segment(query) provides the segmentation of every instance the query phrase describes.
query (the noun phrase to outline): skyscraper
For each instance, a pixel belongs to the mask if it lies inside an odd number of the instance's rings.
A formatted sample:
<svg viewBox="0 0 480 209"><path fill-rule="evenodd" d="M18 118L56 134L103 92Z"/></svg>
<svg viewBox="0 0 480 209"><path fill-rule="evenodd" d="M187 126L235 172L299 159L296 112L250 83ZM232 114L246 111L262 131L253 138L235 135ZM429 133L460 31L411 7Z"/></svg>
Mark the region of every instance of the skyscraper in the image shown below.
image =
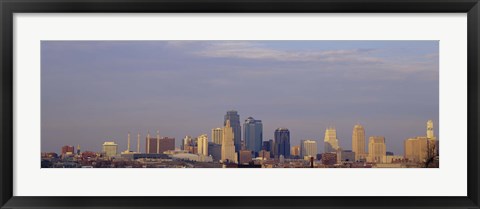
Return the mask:
<svg viewBox="0 0 480 209"><path fill-rule="evenodd" d="M274 135L275 145L275 157L280 157L281 155L285 157L286 158L290 157L290 133L288 129L286 128L277 128L275 131Z"/></svg>
<svg viewBox="0 0 480 209"><path fill-rule="evenodd" d="M427 138L429 139L433 139L434 137L433 125L433 121L432 120L428 120L427 123Z"/></svg>
<svg viewBox="0 0 480 209"><path fill-rule="evenodd" d="M301 157L309 156L310 157L316 157L317 152L318 154L317 148L317 144L315 140L302 140L300 146L300 153Z"/></svg>
<svg viewBox="0 0 480 209"><path fill-rule="evenodd" d="M332 127L328 127L325 132L324 143L324 151L325 153L332 152L337 152L335 151L339 148L338 144L338 140L336 134L336 129Z"/></svg>
<svg viewBox="0 0 480 209"><path fill-rule="evenodd" d="M366 157L366 152L365 148L366 144L365 137L365 132L364 127L358 124L354 126L352 136L352 150L355 154L355 159L350 159L354 161L357 160L365 159Z"/></svg>
<svg viewBox="0 0 480 209"><path fill-rule="evenodd" d="M262 149L263 133L263 128L262 121L260 120L256 120L252 117L248 117L245 121L244 126L244 134L246 149L249 150L253 151L253 152L257 157L259 151Z"/></svg>
<svg viewBox="0 0 480 209"><path fill-rule="evenodd" d="M222 128L216 128L212 129L212 142L216 143L217 144L222 144L223 131Z"/></svg>
<svg viewBox="0 0 480 209"><path fill-rule="evenodd" d="M223 163L224 162L228 161L233 162L237 162L237 153L235 152L234 137L234 133L229 120L226 120L226 124L224 128L223 127L222 147L221 154Z"/></svg>
<svg viewBox="0 0 480 209"><path fill-rule="evenodd" d="M228 119L230 122L230 124L233 130L234 136L234 140L235 150L237 153L240 149L241 151L241 132L240 117L236 110L229 110L231 111L227 111L226 115L224 117L224 126L226 126L226 123Z"/></svg>
<svg viewBox="0 0 480 209"><path fill-rule="evenodd" d="M369 138L368 155L367 162L384 163L386 160L386 150L385 137L381 136L372 136L370 137Z"/></svg>
<svg viewBox="0 0 480 209"><path fill-rule="evenodd" d="M198 150L198 154L208 156L208 136L205 134L203 134L198 137L197 138Z"/></svg>

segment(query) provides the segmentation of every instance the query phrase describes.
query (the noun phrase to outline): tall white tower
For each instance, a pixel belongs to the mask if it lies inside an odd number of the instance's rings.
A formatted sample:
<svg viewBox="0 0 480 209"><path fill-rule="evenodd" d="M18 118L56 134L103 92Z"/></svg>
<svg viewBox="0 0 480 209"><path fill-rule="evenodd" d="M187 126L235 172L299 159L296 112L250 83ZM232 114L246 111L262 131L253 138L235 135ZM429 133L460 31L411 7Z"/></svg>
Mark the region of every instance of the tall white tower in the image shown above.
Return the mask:
<svg viewBox="0 0 480 209"><path fill-rule="evenodd" d="M198 137L197 138L197 150L198 154L208 156L208 138L207 134L203 134Z"/></svg>
<svg viewBox="0 0 480 209"><path fill-rule="evenodd" d="M355 154L355 160L365 159L366 157L366 147L365 132L364 127L358 124L354 126L352 134L352 150Z"/></svg>
<svg viewBox="0 0 480 209"><path fill-rule="evenodd" d="M332 127L328 127L325 132L324 143L324 152L337 152L335 151L339 148L338 144L338 140L336 134L336 129Z"/></svg>
<svg viewBox="0 0 480 209"><path fill-rule="evenodd" d="M221 152L221 160L224 162L228 160L228 161L237 163L237 154L235 151L234 138L234 134L233 129L230 124L230 120L226 120L226 124L224 128L223 127L223 132Z"/></svg>
<svg viewBox="0 0 480 209"><path fill-rule="evenodd" d="M432 120L428 120L427 123L427 138L429 139L433 139L434 137L433 125L433 121Z"/></svg>

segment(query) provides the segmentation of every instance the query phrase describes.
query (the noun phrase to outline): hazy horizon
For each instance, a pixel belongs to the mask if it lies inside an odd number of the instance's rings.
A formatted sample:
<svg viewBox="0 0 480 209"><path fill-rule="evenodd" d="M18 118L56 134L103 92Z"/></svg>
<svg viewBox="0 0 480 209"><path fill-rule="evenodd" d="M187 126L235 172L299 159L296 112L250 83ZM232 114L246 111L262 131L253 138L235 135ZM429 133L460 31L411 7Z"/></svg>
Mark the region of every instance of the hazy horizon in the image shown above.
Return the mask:
<svg viewBox="0 0 480 209"><path fill-rule="evenodd" d="M300 140L313 139L317 141L319 153L323 152L323 141L325 129L331 126L336 127L339 144L344 150L350 150L353 126L359 122L365 129L367 143L369 136L385 136L387 150L403 156L403 143L406 138L426 135L426 120L433 119L435 135L439 136L439 70L439 41L41 41L41 152L59 152L63 145L81 146L82 150L101 151L102 142L113 140L119 144L119 152L126 149L128 131L132 134L131 150L136 150L136 134L141 133L141 151L145 150L145 138L148 130L154 137L158 129L161 136L175 137L177 148L186 134L195 137L205 133L211 142L211 128L222 127L224 114L229 110L238 110L241 124L250 116L263 122L263 141L273 139L274 129L284 126L290 130L291 146L299 145Z"/></svg>

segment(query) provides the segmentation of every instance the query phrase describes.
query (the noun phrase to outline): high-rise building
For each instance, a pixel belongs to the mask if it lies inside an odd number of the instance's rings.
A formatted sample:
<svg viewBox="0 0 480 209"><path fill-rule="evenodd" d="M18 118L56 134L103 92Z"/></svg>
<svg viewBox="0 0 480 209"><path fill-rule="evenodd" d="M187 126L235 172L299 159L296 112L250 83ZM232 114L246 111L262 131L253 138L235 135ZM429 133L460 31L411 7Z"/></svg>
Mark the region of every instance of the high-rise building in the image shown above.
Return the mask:
<svg viewBox="0 0 480 209"><path fill-rule="evenodd" d="M171 138L167 137L160 138L159 132L157 130L157 134L156 138L150 137L150 133L147 134L146 141L146 153L149 154L161 154L166 151L169 150L174 150L175 148L175 138Z"/></svg>
<svg viewBox="0 0 480 209"><path fill-rule="evenodd" d="M165 151L174 150L175 150L175 138L167 137L162 137L164 138L159 138L158 146L159 148L157 153L160 154L164 153Z"/></svg>
<svg viewBox="0 0 480 209"><path fill-rule="evenodd" d="M286 128L277 128L275 131L274 136L275 142L275 157L280 157L281 155L286 158L290 157L290 133L288 129Z"/></svg>
<svg viewBox="0 0 480 209"><path fill-rule="evenodd" d="M108 142L104 142L103 147L103 153L105 153L105 156L110 157L115 157L117 154L118 146L119 145L114 142L110 142L106 141Z"/></svg>
<svg viewBox="0 0 480 209"><path fill-rule="evenodd" d="M300 156L301 154L301 146L297 145L296 146L292 146L291 149L290 155L293 156Z"/></svg>
<svg viewBox="0 0 480 209"><path fill-rule="evenodd" d="M263 142L262 149L268 151L272 152L273 150L273 146L274 148L273 143L274 145L273 140L274 139L269 139L271 140L265 141Z"/></svg>
<svg viewBox="0 0 480 209"><path fill-rule="evenodd" d="M352 136L352 150L355 154L355 159L349 159L352 161L361 160L366 158L367 156L365 148L366 144L365 137L365 132L364 127L358 124L354 126Z"/></svg>
<svg viewBox="0 0 480 209"><path fill-rule="evenodd" d="M324 151L325 153L332 152L337 152L335 151L339 148L338 144L338 140L336 134L336 129L332 127L328 127L325 132L324 143Z"/></svg>
<svg viewBox="0 0 480 209"><path fill-rule="evenodd" d="M211 155L214 161L218 161L221 160L221 148L222 146L223 145L212 142L208 142L208 154Z"/></svg>
<svg viewBox="0 0 480 209"><path fill-rule="evenodd" d="M300 148L301 156L303 158L307 156L312 157L316 157L317 152L318 154L317 148L317 144L315 140L303 140L302 139Z"/></svg>
<svg viewBox="0 0 480 209"><path fill-rule="evenodd" d="M412 138L405 140L404 154L404 158L412 162L424 162L438 155L438 142L434 136L433 125L433 120L428 120L426 124L426 136L420 136Z"/></svg>
<svg viewBox="0 0 480 209"><path fill-rule="evenodd" d="M213 129L212 130L212 142L216 143L217 144L221 144L222 142L223 132L222 128L215 128Z"/></svg>
<svg viewBox="0 0 480 209"><path fill-rule="evenodd" d="M386 150L385 137L381 136L371 136L369 138L368 155L367 160L368 162L381 163L385 163L386 159Z"/></svg>
<svg viewBox="0 0 480 209"><path fill-rule="evenodd" d="M237 162L237 152L235 152L234 137L234 133L229 120L227 120L226 123L225 127L223 129L222 153L221 154L223 163L224 162L228 161L231 162Z"/></svg>
<svg viewBox="0 0 480 209"><path fill-rule="evenodd" d="M61 152L62 155L69 154L74 154L74 146L73 146L66 145L62 147Z"/></svg>
<svg viewBox="0 0 480 209"><path fill-rule="evenodd" d="M229 110L231 111L227 111L226 115L224 117L224 126L226 126L227 119L229 122L230 120L230 124L233 130L234 135L234 139L235 151L238 152L242 147L241 148L242 143L241 136L241 132L240 117L237 111L233 110Z"/></svg>
<svg viewBox="0 0 480 209"><path fill-rule="evenodd" d="M412 162L422 162L427 159L428 151L427 153L428 145L428 138L423 136L418 137L410 138L409 138L405 140L404 147L404 158Z"/></svg>
<svg viewBox="0 0 480 209"><path fill-rule="evenodd" d="M248 150L241 150L240 153L240 158L239 163L242 164L249 164L250 161L252 161L252 151Z"/></svg>
<svg viewBox="0 0 480 209"><path fill-rule="evenodd" d="M433 121L432 120L428 120L427 123L427 138L429 139L433 139L434 137L433 125Z"/></svg>
<svg viewBox="0 0 480 209"><path fill-rule="evenodd" d="M263 128L262 121L260 120L256 120L252 117L248 117L245 121L244 126L244 135L245 147L247 150L251 150L256 155L258 155L258 152L262 149L263 133Z"/></svg>
<svg viewBox="0 0 480 209"><path fill-rule="evenodd" d="M208 156L208 136L205 134L203 134L198 137L197 136L198 152L199 155L203 155Z"/></svg>

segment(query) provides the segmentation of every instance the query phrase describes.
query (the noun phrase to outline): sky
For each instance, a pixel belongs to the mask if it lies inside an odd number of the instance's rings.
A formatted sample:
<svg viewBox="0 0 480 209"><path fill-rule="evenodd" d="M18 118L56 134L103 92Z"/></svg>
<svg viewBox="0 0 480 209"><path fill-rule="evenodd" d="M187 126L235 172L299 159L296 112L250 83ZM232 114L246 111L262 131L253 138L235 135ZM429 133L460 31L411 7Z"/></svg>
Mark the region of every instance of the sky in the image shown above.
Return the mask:
<svg viewBox="0 0 480 209"><path fill-rule="evenodd" d="M83 151L101 151L103 142L114 141L119 144L119 152L126 150L128 132L132 133L132 150L136 150L136 134L141 133L141 151L145 150L145 138L148 131L154 136L159 131L161 136L175 137L178 148L184 135L196 136L207 134L211 142L211 129L222 126L225 113L229 110L237 110L242 124L250 116L263 122L263 140L273 139L274 129L284 127L290 130L291 146L298 145L303 138L317 140L319 152L323 152L323 141L326 127L336 127L339 144L344 150L351 150L352 131L355 124L361 124L365 129L367 140L369 136L385 136L387 150L402 156L404 151L403 143L406 138L426 135L426 122L433 119L435 135L438 136L439 106L439 41L345 41L287 40L283 41L41 41L41 152L59 152L64 145L80 146Z"/></svg>

